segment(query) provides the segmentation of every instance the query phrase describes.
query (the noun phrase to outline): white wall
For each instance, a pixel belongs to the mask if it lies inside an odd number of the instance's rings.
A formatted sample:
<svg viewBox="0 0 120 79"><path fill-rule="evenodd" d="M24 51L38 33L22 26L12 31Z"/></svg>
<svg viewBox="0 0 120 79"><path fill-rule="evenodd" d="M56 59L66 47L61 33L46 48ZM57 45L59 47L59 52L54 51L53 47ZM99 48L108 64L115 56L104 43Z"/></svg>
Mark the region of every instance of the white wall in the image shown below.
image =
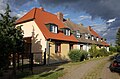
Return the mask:
<svg viewBox="0 0 120 79"><path fill-rule="evenodd" d="M30 21L25 23L19 24L19 25L23 25L22 28L22 29L24 32L24 37L32 37L32 52L40 52L42 49L42 52L44 52L46 47L46 40L41 31L37 25L34 21ZM18 26L18 25L17 25L17 26Z"/></svg>

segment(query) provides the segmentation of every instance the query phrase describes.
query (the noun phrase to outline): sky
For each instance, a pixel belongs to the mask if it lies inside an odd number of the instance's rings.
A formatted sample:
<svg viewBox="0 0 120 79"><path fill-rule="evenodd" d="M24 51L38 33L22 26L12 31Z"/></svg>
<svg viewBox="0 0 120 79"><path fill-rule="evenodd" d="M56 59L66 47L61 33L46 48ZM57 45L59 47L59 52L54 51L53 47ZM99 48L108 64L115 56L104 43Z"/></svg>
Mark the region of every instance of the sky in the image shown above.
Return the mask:
<svg viewBox="0 0 120 79"><path fill-rule="evenodd" d="M115 42L116 34L117 31L120 26L120 0L0 0L0 13L4 13L6 5L6 3L9 4L12 11L11 15L13 16L22 17L22 16L33 8L36 7L43 7L45 10L54 14L58 12L62 12L64 14L64 18L68 18L75 23L79 24L82 23L85 27L90 26L98 33L102 36L102 37L107 39L107 42L111 44Z"/></svg>

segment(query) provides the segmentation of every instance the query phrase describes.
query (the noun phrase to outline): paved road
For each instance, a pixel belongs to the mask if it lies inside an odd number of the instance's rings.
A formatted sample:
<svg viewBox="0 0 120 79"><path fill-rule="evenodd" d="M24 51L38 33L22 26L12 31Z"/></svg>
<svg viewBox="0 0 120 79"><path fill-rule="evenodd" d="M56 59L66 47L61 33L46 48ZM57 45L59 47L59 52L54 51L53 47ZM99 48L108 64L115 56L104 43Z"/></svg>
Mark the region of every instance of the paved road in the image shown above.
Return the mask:
<svg viewBox="0 0 120 79"><path fill-rule="evenodd" d="M69 70L65 72L67 72L63 77L57 78L60 79L116 79L120 79L120 77L118 73L114 73L110 72L109 68L108 67L110 62L107 60L110 58L107 57L99 60L93 60L86 63L81 64L77 66L73 67L69 69L67 69ZM93 76L90 76L90 78L89 77L89 75L91 75ZM100 66L102 67L99 67ZM88 77L85 77L86 76Z"/></svg>

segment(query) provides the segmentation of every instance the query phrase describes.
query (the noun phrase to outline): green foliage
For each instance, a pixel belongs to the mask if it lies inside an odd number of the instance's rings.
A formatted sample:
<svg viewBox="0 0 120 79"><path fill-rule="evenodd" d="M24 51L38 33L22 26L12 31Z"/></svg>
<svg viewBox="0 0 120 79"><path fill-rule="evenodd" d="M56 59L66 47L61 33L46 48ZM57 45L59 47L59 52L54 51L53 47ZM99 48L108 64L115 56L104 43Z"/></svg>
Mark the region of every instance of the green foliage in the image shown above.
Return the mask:
<svg viewBox="0 0 120 79"><path fill-rule="evenodd" d="M117 52L119 52L120 54L120 28L119 28L117 33L116 36L116 42Z"/></svg>
<svg viewBox="0 0 120 79"><path fill-rule="evenodd" d="M90 55L92 57L99 57L100 56L100 52L99 51L96 47L96 45L92 45L91 49L89 49Z"/></svg>
<svg viewBox="0 0 120 79"><path fill-rule="evenodd" d="M73 50L71 50L68 55L70 59L74 62L84 61L82 60L87 59L88 53L87 51L75 49Z"/></svg>
<svg viewBox="0 0 120 79"><path fill-rule="evenodd" d="M116 45L119 46L120 46L120 29L119 27L116 37Z"/></svg>
<svg viewBox="0 0 120 79"><path fill-rule="evenodd" d="M23 47L23 35L21 30L21 26L16 27L15 24L15 20L18 18L14 17L11 17L10 14L11 10L10 9L8 4L6 10L4 14L0 13L1 18L0 21L0 70L4 69L5 68L9 65L9 55L12 53L21 52L21 51Z"/></svg>
<svg viewBox="0 0 120 79"><path fill-rule="evenodd" d="M93 57L106 56L110 55L111 54L113 53L107 51L105 48L102 48L98 50L94 44L91 48L90 50L89 48L90 56Z"/></svg>
<svg viewBox="0 0 120 79"><path fill-rule="evenodd" d="M69 58L74 62L76 62L80 61L80 59L81 55L80 50L76 49L72 50L68 53Z"/></svg>
<svg viewBox="0 0 120 79"><path fill-rule="evenodd" d="M83 50L81 50L80 53L81 54L80 61L84 61L82 60L87 59L88 55L88 52Z"/></svg>
<svg viewBox="0 0 120 79"><path fill-rule="evenodd" d="M116 46L118 54L119 52L120 54L120 46Z"/></svg>
<svg viewBox="0 0 120 79"><path fill-rule="evenodd" d="M109 54L109 52L104 48L102 48L98 51L100 52L99 55L100 56L108 56Z"/></svg>
<svg viewBox="0 0 120 79"><path fill-rule="evenodd" d="M117 52L117 48L112 46L111 45L109 49L110 51L111 52Z"/></svg>

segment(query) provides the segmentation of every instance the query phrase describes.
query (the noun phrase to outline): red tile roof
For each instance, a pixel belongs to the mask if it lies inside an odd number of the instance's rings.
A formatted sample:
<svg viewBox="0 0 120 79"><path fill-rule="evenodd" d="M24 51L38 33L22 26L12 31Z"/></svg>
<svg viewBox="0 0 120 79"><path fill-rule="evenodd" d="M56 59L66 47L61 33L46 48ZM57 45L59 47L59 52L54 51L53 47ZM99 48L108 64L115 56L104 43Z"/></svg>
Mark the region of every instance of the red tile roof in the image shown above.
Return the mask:
<svg viewBox="0 0 120 79"><path fill-rule="evenodd" d="M111 46L109 44L104 41L101 43L105 46Z"/></svg>
<svg viewBox="0 0 120 79"><path fill-rule="evenodd" d="M98 33L93 30L90 26L88 26L88 30L92 33L91 34L99 38L102 38Z"/></svg>
<svg viewBox="0 0 120 79"><path fill-rule="evenodd" d="M35 8L30 11L25 15L19 19L17 20L16 24L22 23L25 22L32 20L34 20L37 25L43 34L46 39L62 40L65 41L78 42L78 41L73 35L69 36L64 35L62 32L58 32L57 34L50 32L46 26L44 25L48 23L53 23L59 26L57 27L60 28L64 28L68 27L64 25L57 17L57 15L44 11L43 8Z"/></svg>
<svg viewBox="0 0 120 79"><path fill-rule="evenodd" d="M89 26L88 25L88 29L91 33L93 35L101 39L102 37ZM107 42L103 41L100 43L105 46L109 46L109 44Z"/></svg>

